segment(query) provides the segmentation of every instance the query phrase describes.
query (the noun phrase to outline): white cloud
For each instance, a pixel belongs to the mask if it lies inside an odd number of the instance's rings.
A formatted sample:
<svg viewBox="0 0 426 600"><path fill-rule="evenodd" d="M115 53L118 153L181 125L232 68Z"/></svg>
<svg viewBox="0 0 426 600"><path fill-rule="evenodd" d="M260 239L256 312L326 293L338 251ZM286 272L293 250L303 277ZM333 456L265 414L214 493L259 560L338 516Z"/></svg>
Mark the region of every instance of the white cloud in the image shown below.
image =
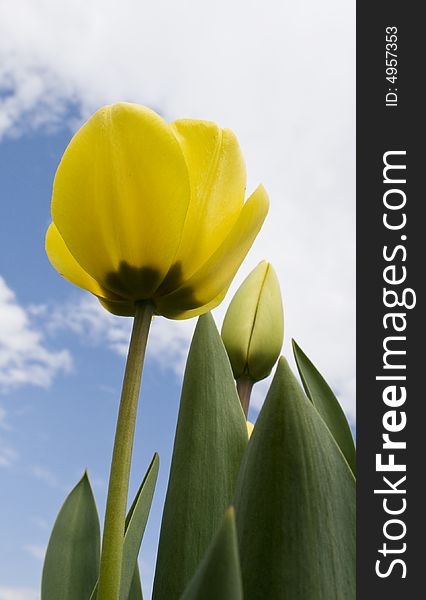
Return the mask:
<svg viewBox="0 0 426 600"><path fill-rule="evenodd" d="M12 3L3 1L5 7L0 25L0 86L4 91L0 104L0 130L5 135L17 135L34 127L63 124L68 104L72 103L84 117L101 104L121 100L141 102L161 110L168 119L183 116L209 118L236 130L247 160L250 189L261 180L272 197L269 217L232 290L262 257L273 262L282 284L286 314L286 353L290 353L289 337L293 335L335 388L343 391L343 404L354 418L355 329L355 3L332 0L285 3L280 0L203 2L196 0L145 2L125 0L118 5L112 0L63 2L18 0ZM121 328L108 343L119 348L125 341ZM175 339L169 323L163 339ZM162 331L157 343L167 351L168 342L160 342Z"/></svg>
<svg viewBox="0 0 426 600"><path fill-rule="evenodd" d="M36 559L39 561L43 561L45 556L47 546L45 545L27 544L25 545L24 545L23 549Z"/></svg>
<svg viewBox="0 0 426 600"><path fill-rule="evenodd" d="M9 467L13 465L16 461L18 459L18 455L17 451L13 448L9 446L3 444L0 439L0 467Z"/></svg>
<svg viewBox="0 0 426 600"><path fill-rule="evenodd" d="M97 346L101 345L106 347L122 356L126 356L130 337L132 320L128 318L117 317L107 312L94 297L88 294L82 294L74 297L70 302L55 306L50 308L47 314L49 319L45 326L53 333L63 330L69 330L79 335L85 343ZM154 318L150 331L147 355L155 359L159 365L165 368L170 368L181 377L184 367L190 342L195 324L195 320L181 321L172 321L161 318Z"/></svg>
<svg viewBox="0 0 426 600"><path fill-rule="evenodd" d="M29 588L20 587L16 587L0 586L0 600L39 600L40 596L36 590Z"/></svg>
<svg viewBox="0 0 426 600"><path fill-rule="evenodd" d="M30 470L32 476L41 481L45 483L49 486L55 488L61 487L58 481L56 476L47 468L43 466L39 465L33 465Z"/></svg>
<svg viewBox="0 0 426 600"><path fill-rule="evenodd" d="M46 327L53 333L63 330L69 330L82 337L85 342L96 346L104 344L110 349L121 355L126 355L131 329L131 319L121 318L110 315L99 303L94 296L85 293L75 296L67 303L50 307L46 314L47 318Z"/></svg>
<svg viewBox="0 0 426 600"><path fill-rule="evenodd" d="M19 456L17 451L12 447L4 443L0 436L0 468L10 467L18 460ZM7 420L7 413L5 409L0 406L0 430L9 431L13 428L9 424Z"/></svg>
<svg viewBox="0 0 426 600"><path fill-rule="evenodd" d="M57 372L70 370L71 364L71 358L67 350L53 351L46 347L43 334L32 321L30 313L18 303L14 293L0 275L0 392L25 384L47 387Z"/></svg>

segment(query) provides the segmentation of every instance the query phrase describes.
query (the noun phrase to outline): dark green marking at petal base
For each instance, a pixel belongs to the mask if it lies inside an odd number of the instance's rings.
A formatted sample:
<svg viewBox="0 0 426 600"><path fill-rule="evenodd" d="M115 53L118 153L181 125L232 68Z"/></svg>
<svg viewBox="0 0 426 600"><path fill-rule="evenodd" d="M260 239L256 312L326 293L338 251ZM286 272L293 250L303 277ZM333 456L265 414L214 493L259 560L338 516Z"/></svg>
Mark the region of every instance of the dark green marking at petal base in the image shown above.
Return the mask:
<svg viewBox="0 0 426 600"><path fill-rule="evenodd" d="M132 298L136 300L144 300L152 298L155 291L161 283L161 275L158 270L148 266L140 267L136 267L129 264L125 261L121 261L119 267L118 271L108 273L105 280L107 288L122 297L127 298Z"/></svg>
<svg viewBox="0 0 426 600"><path fill-rule="evenodd" d="M118 271L114 271L107 274L105 278L105 287L112 292L127 301L132 301L136 302L146 300L155 300L155 298L162 298L175 291L179 288L179 312L183 310L190 310L200 305L199 301L196 297L192 288L184 285L181 263L173 263L164 279L158 269L149 266L139 267L132 266L125 261L121 261Z"/></svg>

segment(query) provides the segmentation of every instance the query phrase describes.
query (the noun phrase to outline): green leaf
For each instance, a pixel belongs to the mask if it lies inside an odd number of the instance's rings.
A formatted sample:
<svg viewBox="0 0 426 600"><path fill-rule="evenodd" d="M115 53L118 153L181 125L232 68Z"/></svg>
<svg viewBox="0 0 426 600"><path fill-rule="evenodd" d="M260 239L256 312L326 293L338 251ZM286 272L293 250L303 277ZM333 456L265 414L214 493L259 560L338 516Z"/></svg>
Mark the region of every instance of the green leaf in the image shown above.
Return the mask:
<svg viewBox="0 0 426 600"><path fill-rule="evenodd" d="M206 554L190 583L183 595L181 600L243 600L241 573L238 552L238 547L235 524L235 516L234 509L230 507L227 511L222 525L208 549Z"/></svg>
<svg viewBox="0 0 426 600"><path fill-rule="evenodd" d="M306 394L321 415L346 459L353 473L355 474L356 464L356 452L353 437L347 420L338 400L325 380L310 360L293 339L293 351L297 366Z"/></svg>
<svg viewBox="0 0 426 600"><path fill-rule="evenodd" d="M43 568L41 600L71 600L89 598L98 576L100 557L100 529L98 516L94 498L87 474L86 472L66 499L58 515L50 537Z"/></svg>
<svg viewBox="0 0 426 600"><path fill-rule="evenodd" d="M128 600L143 600L142 588L141 583L138 564L136 564L135 570L133 576L130 590Z"/></svg>
<svg viewBox="0 0 426 600"><path fill-rule="evenodd" d="M355 600L355 479L324 421L303 392L285 360L281 358L272 384L253 431L237 485L235 505L245 600Z"/></svg>
<svg viewBox="0 0 426 600"><path fill-rule="evenodd" d="M126 526L123 550L123 561L120 588L120 600L128 600L130 591L132 587L135 593L137 586L137 581L134 581L134 577L138 577L137 568L137 558L151 507L159 466L159 459L158 454L155 454L133 502L126 518Z"/></svg>
<svg viewBox="0 0 426 600"><path fill-rule="evenodd" d="M162 523L153 595L153 600L178 600L194 574L210 543L222 522L224 512L231 502L242 457L248 442L246 422L237 394L230 364L221 339L211 315L207 314L199 318L191 346L185 373L170 475Z"/></svg>

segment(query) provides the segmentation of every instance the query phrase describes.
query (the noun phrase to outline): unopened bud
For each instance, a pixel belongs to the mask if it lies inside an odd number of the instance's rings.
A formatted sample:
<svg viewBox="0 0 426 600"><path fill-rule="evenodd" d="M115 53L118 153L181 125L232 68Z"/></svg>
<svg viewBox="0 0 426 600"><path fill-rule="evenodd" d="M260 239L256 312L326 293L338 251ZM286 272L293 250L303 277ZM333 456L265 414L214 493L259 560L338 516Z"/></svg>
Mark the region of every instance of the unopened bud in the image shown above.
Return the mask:
<svg viewBox="0 0 426 600"><path fill-rule="evenodd" d="M284 328L283 309L279 283L274 270L268 262L262 261L248 276L237 291L228 308L222 327L222 338L230 360L235 379L244 378L256 382L268 376L279 356L282 348Z"/></svg>

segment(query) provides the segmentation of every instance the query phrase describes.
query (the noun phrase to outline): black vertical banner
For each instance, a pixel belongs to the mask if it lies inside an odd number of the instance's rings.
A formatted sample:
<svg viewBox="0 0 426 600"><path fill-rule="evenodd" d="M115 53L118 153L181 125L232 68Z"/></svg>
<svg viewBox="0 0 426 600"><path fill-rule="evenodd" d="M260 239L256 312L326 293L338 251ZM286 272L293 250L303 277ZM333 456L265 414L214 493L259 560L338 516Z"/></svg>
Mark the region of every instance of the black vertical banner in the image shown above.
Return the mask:
<svg viewBox="0 0 426 600"><path fill-rule="evenodd" d="M421 3L377 0L369 3L364 0L357 3L357 437L358 459L357 498L357 596L358 600L381 599L416 599L425 596L426 486L426 370L424 281L426 277L426 195L421 180L425 181L425 108L423 56L424 22L420 15Z"/></svg>

